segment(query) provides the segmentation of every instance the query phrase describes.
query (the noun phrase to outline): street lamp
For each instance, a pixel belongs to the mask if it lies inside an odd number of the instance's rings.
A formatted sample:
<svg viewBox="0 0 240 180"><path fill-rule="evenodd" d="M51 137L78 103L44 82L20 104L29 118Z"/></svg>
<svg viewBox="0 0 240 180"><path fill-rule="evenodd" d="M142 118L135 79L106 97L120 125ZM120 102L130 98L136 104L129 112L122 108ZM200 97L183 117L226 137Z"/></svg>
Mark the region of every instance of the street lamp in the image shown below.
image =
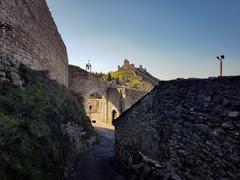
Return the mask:
<svg viewBox="0 0 240 180"><path fill-rule="evenodd" d="M223 56L222 54L219 58L219 56L215 57L220 61L220 77L222 77L223 73L223 61L225 58L224 54Z"/></svg>

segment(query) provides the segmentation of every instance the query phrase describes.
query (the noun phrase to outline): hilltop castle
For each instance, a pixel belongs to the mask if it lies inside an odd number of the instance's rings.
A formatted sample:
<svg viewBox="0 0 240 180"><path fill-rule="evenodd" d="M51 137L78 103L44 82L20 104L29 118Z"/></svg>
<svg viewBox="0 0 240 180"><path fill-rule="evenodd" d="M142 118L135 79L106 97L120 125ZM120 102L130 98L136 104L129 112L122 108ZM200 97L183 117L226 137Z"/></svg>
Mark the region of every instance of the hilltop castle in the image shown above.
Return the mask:
<svg viewBox="0 0 240 180"><path fill-rule="evenodd" d="M122 66L118 65L118 70L135 70L136 68L134 64L130 64L129 61L130 60L124 59L124 64ZM143 68L141 64L139 67L140 70L145 71L146 71L146 68Z"/></svg>

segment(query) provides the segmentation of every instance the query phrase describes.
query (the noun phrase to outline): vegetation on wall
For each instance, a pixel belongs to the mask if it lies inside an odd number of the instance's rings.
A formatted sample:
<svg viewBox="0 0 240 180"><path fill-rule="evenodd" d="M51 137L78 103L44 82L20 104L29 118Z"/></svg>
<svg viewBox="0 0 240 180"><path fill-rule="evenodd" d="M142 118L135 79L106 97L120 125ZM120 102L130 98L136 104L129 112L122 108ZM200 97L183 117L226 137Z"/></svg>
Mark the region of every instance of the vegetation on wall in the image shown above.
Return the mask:
<svg viewBox="0 0 240 180"><path fill-rule="evenodd" d="M100 95L100 94L96 92L96 93L91 94L89 98L92 99L102 99L102 95Z"/></svg>
<svg viewBox="0 0 240 180"><path fill-rule="evenodd" d="M71 144L69 138L62 130L62 124L72 123L77 125L86 132L82 140L87 139L95 134L89 120L90 119L86 116L81 104L76 102L74 98L67 88L60 85L55 81L49 79L47 73L43 71L33 71L21 65L19 69L21 77L25 82L24 87L17 87L11 84L0 84L0 179L64 179L64 170L67 159L65 158Z"/></svg>

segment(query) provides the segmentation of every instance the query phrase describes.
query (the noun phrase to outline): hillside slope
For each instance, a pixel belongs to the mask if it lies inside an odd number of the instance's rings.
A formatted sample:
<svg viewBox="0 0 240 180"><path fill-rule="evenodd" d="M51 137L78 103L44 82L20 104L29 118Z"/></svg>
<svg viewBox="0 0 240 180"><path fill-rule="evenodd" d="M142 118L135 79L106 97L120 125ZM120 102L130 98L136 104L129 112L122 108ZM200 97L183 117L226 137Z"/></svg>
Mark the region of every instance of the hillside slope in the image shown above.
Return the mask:
<svg viewBox="0 0 240 180"><path fill-rule="evenodd" d="M89 146L95 142L95 134L88 118L85 113L81 104L76 102L69 90L59 84L55 81L49 79L47 73L42 71L35 71L28 69L21 65L18 73L24 83L23 87L19 87L15 86L11 83L0 84L0 174L0 179L66 179L70 172L74 159L86 150ZM10 72L6 71L6 74Z"/></svg>
<svg viewBox="0 0 240 180"><path fill-rule="evenodd" d="M121 70L110 72L107 74L103 76L103 79L107 81L111 81L113 83L117 85L124 86L138 90L146 91L150 91L157 83L154 82L156 81L150 81L150 78L152 77L147 78L145 77L149 77L143 73L136 69L134 70ZM142 75L144 74L144 76Z"/></svg>

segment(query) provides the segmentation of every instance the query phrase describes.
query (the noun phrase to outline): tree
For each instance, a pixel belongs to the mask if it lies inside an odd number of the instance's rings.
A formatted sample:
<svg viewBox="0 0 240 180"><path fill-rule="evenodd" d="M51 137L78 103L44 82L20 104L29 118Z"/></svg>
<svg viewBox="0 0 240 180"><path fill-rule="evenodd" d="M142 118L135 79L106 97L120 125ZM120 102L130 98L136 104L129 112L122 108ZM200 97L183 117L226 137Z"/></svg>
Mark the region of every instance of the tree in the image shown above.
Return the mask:
<svg viewBox="0 0 240 180"><path fill-rule="evenodd" d="M107 80L110 81L112 80L112 77L110 73L108 73Z"/></svg>

